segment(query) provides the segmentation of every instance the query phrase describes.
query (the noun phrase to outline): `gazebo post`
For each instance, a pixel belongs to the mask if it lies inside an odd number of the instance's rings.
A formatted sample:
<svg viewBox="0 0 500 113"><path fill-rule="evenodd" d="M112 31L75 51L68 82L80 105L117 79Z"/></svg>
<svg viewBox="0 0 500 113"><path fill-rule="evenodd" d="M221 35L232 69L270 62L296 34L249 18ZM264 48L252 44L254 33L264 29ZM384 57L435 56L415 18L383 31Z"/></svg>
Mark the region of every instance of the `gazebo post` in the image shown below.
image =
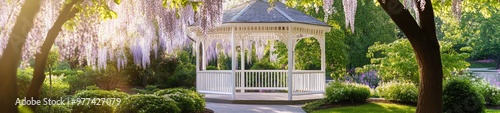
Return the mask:
<svg viewBox="0 0 500 113"><path fill-rule="evenodd" d="M199 52L203 50L200 50L200 42L199 40L195 42L195 49L194 47L196 58L196 76L198 76L199 70L200 72L200 67L198 66L200 66L199 62L200 62L199 56L200 58ZM196 88L196 91L199 92L199 86L198 88L200 81L201 80L197 77L196 78L196 84L195 82L196 86L195 84Z"/></svg>
<svg viewBox="0 0 500 113"><path fill-rule="evenodd" d="M293 49L294 51L293 40L294 42L291 31L291 27L289 25L288 27L288 34L286 38L288 42L287 41L288 53L288 78L287 82L288 92L288 100L291 101L293 100L293 93L292 95L293 89L293 80L293 76L294 62L294 58Z"/></svg>
<svg viewBox="0 0 500 113"><path fill-rule="evenodd" d="M206 49L207 51L206 36L201 43L202 43L202 53L201 58L202 56L202 62L201 60L202 64L201 62L202 65L202 69L200 70L204 71L206 70L207 62L208 64L207 59L206 55L207 57Z"/></svg>
<svg viewBox="0 0 500 113"><path fill-rule="evenodd" d="M237 66L236 63L237 63L236 58L236 54L235 50L236 50L235 40L234 31L234 27L231 27L231 49L232 47L231 51L232 57L231 55L232 63L231 61L232 65L232 68L231 73L232 73L230 78L232 79L230 80L231 86L231 97L233 101L235 97L235 80L236 72L235 74L236 66Z"/></svg>
<svg viewBox="0 0 500 113"><path fill-rule="evenodd" d="M240 37L241 43L240 50L241 54L240 52L241 62L241 66L240 79L241 77L240 83L240 87L241 87L240 91L241 93L245 93L245 71L244 73L245 67L245 57L244 59L245 53L245 48L244 50L245 44L245 39L242 37Z"/></svg>
<svg viewBox="0 0 500 113"><path fill-rule="evenodd" d="M320 86L324 86L323 87L319 87L323 89L324 89L324 87L326 83L326 55L325 50L326 52L326 47L324 46L326 46L325 42L326 44L326 39L324 33L320 36L319 40L321 52L321 71L322 71L324 75L322 77L321 75L321 80L322 80L320 84Z"/></svg>
<svg viewBox="0 0 500 113"><path fill-rule="evenodd" d="M321 71L325 72L326 75L325 69L326 71L326 57L325 50L326 52L325 47L325 38L324 34L321 36L320 36L319 40L321 52Z"/></svg>

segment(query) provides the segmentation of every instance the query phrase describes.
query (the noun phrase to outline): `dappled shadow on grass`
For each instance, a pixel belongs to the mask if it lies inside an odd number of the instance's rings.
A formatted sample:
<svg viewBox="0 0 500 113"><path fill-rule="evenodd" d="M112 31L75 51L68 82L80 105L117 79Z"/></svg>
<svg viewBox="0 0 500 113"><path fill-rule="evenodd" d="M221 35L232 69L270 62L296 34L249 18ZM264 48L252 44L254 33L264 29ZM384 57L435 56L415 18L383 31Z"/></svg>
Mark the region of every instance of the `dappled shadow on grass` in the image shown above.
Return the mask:
<svg viewBox="0 0 500 113"><path fill-rule="evenodd" d="M325 109L312 112L314 113L411 113L415 112L416 108L412 106L403 105L384 103L367 103L365 104L353 106L340 107Z"/></svg>

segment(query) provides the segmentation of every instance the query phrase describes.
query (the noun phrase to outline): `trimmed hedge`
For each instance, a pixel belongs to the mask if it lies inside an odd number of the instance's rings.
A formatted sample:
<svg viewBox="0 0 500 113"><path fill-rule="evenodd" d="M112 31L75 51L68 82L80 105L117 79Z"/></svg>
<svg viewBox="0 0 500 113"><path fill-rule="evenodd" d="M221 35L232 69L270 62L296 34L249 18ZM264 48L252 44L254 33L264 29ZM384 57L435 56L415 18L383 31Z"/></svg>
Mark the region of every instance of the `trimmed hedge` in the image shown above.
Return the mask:
<svg viewBox="0 0 500 113"><path fill-rule="evenodd" d="M117 113L166 113L164 112L173 113L180 113L181 109L176 105L177 103L173 100L167 97L158 96L154 95L149 95L137 94L139 95L134 95L130 96L127 98L118 106Z"/></svg>
<svg viewBox="0 0 500 113"><path fill-rule="evenodd" d="M393 81L391 82L382 83L378 88L377 86L376 90L377 94L387 100L399 102L405 102L416 103L418 98L418 89L416 85L410 82L401 82Z"/></svg>
<svg viewBox="0 0 500 113"><path fill-rule="evenodd" d="M345 101L356 102L364 102L370 95L370 89L368 86L360 84L355 83L337 82L330 82L326 89L326 93L325 98L327 102L332 103Z"/></svg>
<svg viewBox="0 0 500 113"><path fill-rule="evenodd" d="M205 108L205 101L203 97L198 93L194 91L186 89L178 88L171 88L173 89L168 89L160 90L154 93L156 95L160 96L164 96L172 99L177 102L177 106L180 108L183 113L202 112Z"/></svg>
<svg viewBox="0 0 500 113"><path fill-rule="evenodd" d="M472 85L470 80L464 77L456 77L458 78L453 78L446 81L443 88L443 112L448 113L481 113L485 112L485 102L483 96L477 92L475 88Z"/></svg>
<svg viewBox="0 0 500 113"><path fill-rule="evenodd" d="M51 106L51 108L49 111L49 106L47 106L43 105L45 106L39 106L36 112L37 113L70 113L71 111L70 106L62 105L55 105Z"/></svg>
<svg viewBox="0 0 500 113"><path fill-rule="evenodd" d="M116 98L121 100L121 104L123 103L124 97L125 99L128 95L128 94L121 92L116 91L96 90L83 90L74 95L75 98ZM110 105L106 104L102 105L86 104L82 104L84 105L74 105L72 111L74 113L81 113L79 112L88 113L112 113L115 111L116 107L116 105ZM119 101L114 101L117 102Z"/></svg>

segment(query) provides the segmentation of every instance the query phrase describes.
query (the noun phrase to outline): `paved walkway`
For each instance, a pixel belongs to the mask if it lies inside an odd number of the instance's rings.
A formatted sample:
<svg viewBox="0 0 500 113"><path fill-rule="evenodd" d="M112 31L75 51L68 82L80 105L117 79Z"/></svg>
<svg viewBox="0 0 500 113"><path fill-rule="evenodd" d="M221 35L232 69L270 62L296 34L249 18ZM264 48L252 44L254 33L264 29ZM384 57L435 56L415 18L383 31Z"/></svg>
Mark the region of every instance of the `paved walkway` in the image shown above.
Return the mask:
<svg viewBox="0 0 500 113"><path fill-rule="evenodd" d="M233 104L219 103L215 103L207 102L207 108L212 110L216 113L305 113L302 109L303 104L297 105L260 105L240 104Z"/></svg>

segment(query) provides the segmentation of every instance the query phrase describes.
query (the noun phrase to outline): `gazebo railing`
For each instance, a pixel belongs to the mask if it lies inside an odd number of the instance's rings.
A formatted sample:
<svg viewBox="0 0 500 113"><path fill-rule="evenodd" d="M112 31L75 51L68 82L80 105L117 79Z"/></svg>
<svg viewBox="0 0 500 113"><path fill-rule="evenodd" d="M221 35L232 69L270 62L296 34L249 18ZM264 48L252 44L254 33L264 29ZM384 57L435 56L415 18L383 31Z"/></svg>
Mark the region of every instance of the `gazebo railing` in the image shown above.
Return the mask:
<svg viewBox="0 0 500 113"><path fill-rule="evenodd" d="M245 90L279 90L283 91L288 90L288 86L287 82L288 78L288 70L236 70L235 72L234 81L231 80L232 78L232 70L209 70L207 71L199 71L197 74L197 90L201 93L232 94L232 83L234 82L235 88L234 90L240 90L241 92L245 92ZM292 93L295 95L308 94L323 93L325 86L325 72L320 70L293 70L292 73Z"/></svg>
<svg viewBox="0 0 500 113"><path fill-rule="evenodd" d="M196 82L197 90L201 93L206 93L225 94L231 94L233 89L232 88L233 81L231 80L232 76L232 72L229 70L210 70L208 71L199 71L196 76L197 76Z"/></svg>
<svg viewBox="0 0 500 113"><path fill-rule="evenodd" d="M306 94L323 93L325 89L325 73L324 71L316 70L302 70L298 71L293 71L292 78L293 79L292 82L293 83L292 88L293 94L298 95L302 94Z"/></svg>
<svg viewBox="0 0 500 113"><path fill-rule="evenodd" d="M236 74L236 89L238 90L242 90L242 92L244 92L243 90L257 90L261 89L268 90L286 90L287 88L287 77L288 71L286 70L243 70L245 71L238 70Z"/></svg>

